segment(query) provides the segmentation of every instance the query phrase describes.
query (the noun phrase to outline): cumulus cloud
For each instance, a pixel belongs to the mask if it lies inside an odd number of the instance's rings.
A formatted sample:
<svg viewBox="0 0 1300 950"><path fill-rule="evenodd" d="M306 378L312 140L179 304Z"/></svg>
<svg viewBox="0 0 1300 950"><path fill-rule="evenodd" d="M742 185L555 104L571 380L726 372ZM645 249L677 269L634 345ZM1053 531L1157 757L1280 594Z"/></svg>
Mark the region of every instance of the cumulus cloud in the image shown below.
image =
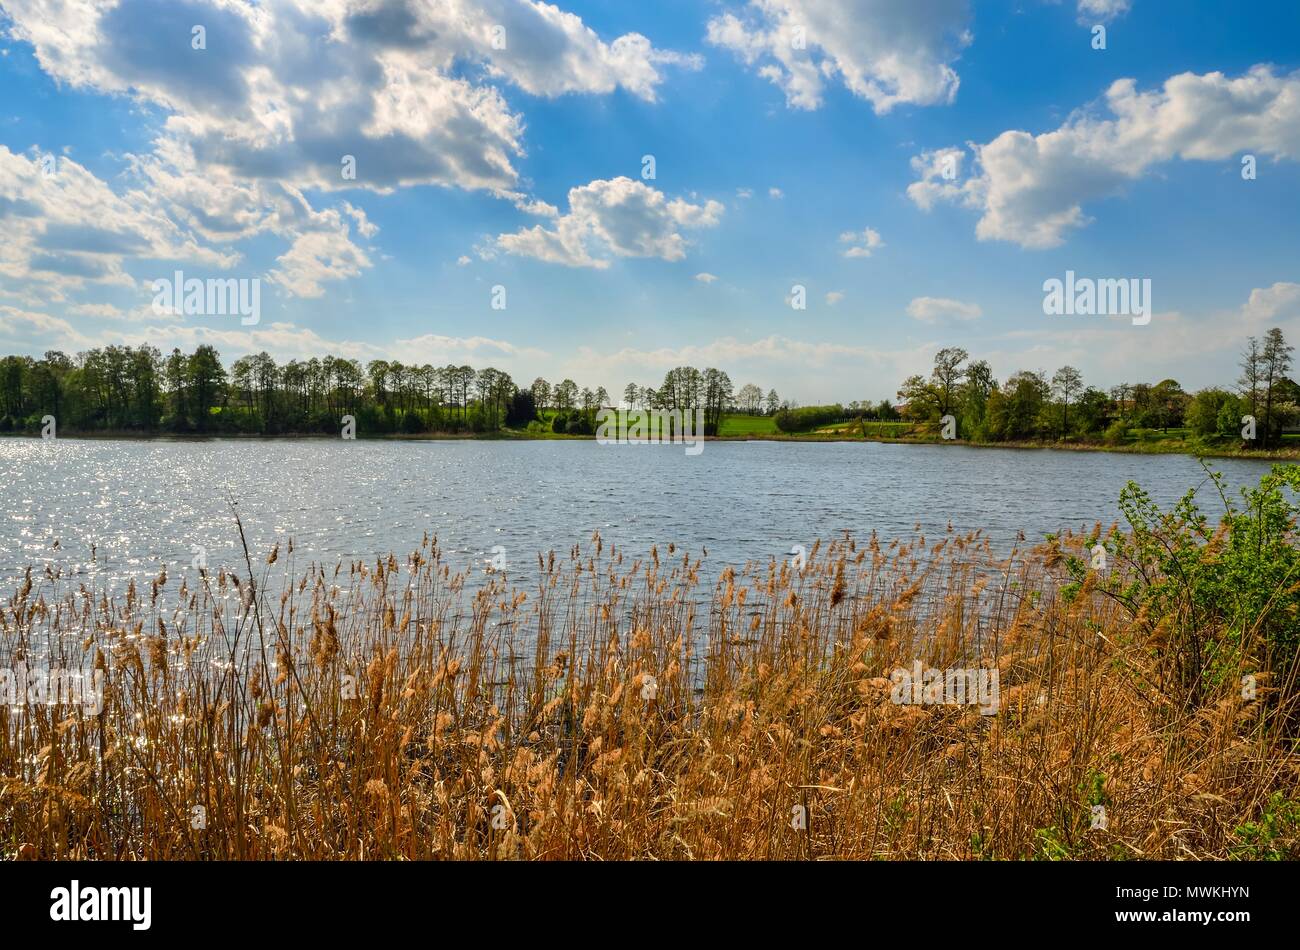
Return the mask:
<svg viewBox="0 0 1300 950"><path fill-rule="evenodd" d="M1248 332L1261 332L1267 323L1281 318L1291 320L1300 319L1300 283L1288 282L1277 282L1265 288L1256 288L1252 290L1242 310L1241 316Z"/></svg>
<svg viewBox="0 0 1300 950"><path fill-rule="evenodd" d="M876 113L885 114L898 104L926 105L951 102L960 82L951 64L971 39L967 26L970 16L967 0L751 0L739 14L729 11L709 19L706 37L711 44L732 50L746 65L757 67L759 74L781 88L790 107L811 110L821 106L826 83L837 79L854 95L871 103Z"/></svg>
<svg viewBox="0 0 1300 950"><path fill-rule="evenodd" d="M555 218L551 227L540 224L511 234L498 235L497 246L509 253L573 267L607 268L612 259L622 257L654 257L673 262L685 257L688 242L681 231L717 226L723 211L722 204L712 199L698 205L679 198L669 200L662 192L639 181L623 177L595 181L570 189L568 195L569 211Z"/></svg>
<svg viewBox="0 0 1300 950"><path fill-rule="evenodd" d="M706 284L710 284L714 282L718 279L717 276L707 272L703 272L696 274L694 279L699 282Z"/></svg>
<svg viewBox="0 0 1300 950"><path fill-rule="evenodd" d="M122 267L127 258L145 258L188 262L214 268L231 267L239 256L207 247L190 230L173 220L153 197L138 189L119 194L72 158L15 153L0 144L0 222L6 237L0 244L0 278L13 285L37 284L50 300L65 301L67 294L93 284L133 286L135 282Z"/></svg>
<svg viewBox="0 0 1300 950"><path fill-rule="evenodd" d="M697 67L698 59L655 49L644 36L632 32L606 43L576 16L547 3L517 0L275 0L255 4L231 0L129 0L112 6L93 0L6 0L14 37L32 44L43 70L74 87L130 95L168 110L165 135L191 151L200 166L225 168L243 179L282 181L301 187L388 189L417 183L509 191L519 178L512 161L522 153L522 122L499 90L481 79L497 79L537 96L610 92L618 88L652 101L666 65ZM191 25L206 28L206 49L192 49ZM354 160L355 177L343 176L345 155Z"/></svg>
<svg viewBox="0 0 1300 950"><path fill-rule="evenodd" d="M160 111L163 124L148 153L125 156L124 186L109 186L72 160L60 158L54 178L43 180L36 155L17 155L0 145L0 217L8 237L0 252L0 280L8 297L66 302L68 294L93 285L135 285L124 264L147 259L227 270L242 261L236 243L272 233L286 244L265 277L293 296L320 297L326 283L356 276L372 264L360 244L379 231L363 210L347 200L319 210L304 197L305 190L367 189L381 193L422 183L489 191L534 217L555 218L558 210L521 192L515 162L523 153L523 119L508 105L500 85L543 97L608 93L616 89L653 102L667 67L698 69L701 59L661 50L635 32L604 41L576 15L537 0L132 0L4 0L11 38L31 44L40 67L61 85L97 93L128 97ZM195 24L204 28L202 44L192 35Z"/></svg>
<svg viewBox="0 0 1300 950"><path fill-rule="evenodd" d="M842 255L847 258L863 258L870 257L875 250L884 246L884 242L878 232L868 226L862 232L845 232L840 235L840 243L848 245Z"/></svg>
<svg viewBox="0 0 1300 950"><path fill-rule="evenodd" d="M1035 135L1023 131L1007 130L986 144L970 144L975 169L963 179L951 170L952 149L924 153L912 161L920 179L908 187L908 194L919 207L926 209L943 200L981 212L975 231L981 240L1007 240L1028 248L1058 247L1072 231L1090 223L1083 205L1116 194L1156 166L1171 161L1222 161L1245 151L1276 159L1295 159L1300 153L1300 72L1283 75L1264 65L1234 79L1217 72L1204 74L1184 73L1168 78L1160 89L1141 93L1133 79L1116 80L1105 93L1105 116L1099 106L1074 114L1057 130Z"/></svg>
<svg viewBox="0 0 1300 950"><path fill-rule="evenodd" d="M915 298L908 305L907 314L920 322L933 324L943 320L952 320L967 321L979 318L982 314L982 309L976 304L959 301L954 299L923 296Z"/></svg>
<svg viewBox="0 0 1300 950"><path fill-rule="evenodd" d="M349 239L350 228L337 211L329 210L319 214L320 226L296 235L290 248L276 260L278 267L268 272L268 278L296 296L308 298L320 297L324 294L323 282L358 276L362 270L371 266L369 256Z"/></svg>

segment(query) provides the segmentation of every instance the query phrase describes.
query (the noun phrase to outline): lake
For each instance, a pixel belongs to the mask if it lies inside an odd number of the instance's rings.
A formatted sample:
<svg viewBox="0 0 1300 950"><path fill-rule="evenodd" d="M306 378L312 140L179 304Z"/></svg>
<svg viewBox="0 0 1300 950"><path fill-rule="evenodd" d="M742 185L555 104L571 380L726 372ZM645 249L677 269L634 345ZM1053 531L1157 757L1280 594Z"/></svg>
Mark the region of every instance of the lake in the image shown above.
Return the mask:
<svg viewBox="0 0 1300 950"><path fill-rule="evenodd" d="M293 537L298 560L339 561L414 550L426 532L437 535L451 565L460 566L502 556L509 571L534 565L537 551L565 552L596 532L633 555L673 542L697 556L707 549L707 568L783 556L797 545L851 533L863 539L874 530L885 540L947 530L983 529L998 548L1009 549L1019 532L1036 541L1045 534L1117 519L1117 498L1128 479L1135 479L1163 506L1206 479L1193 457L866 443L710 442L700 456L687 456L680 445L600 445L593 441L353 441L314 439L177 441L39 440L0 438L0 569L10 590L28 565L56 564L115 589L127 578L153 577L161 564L187 567L201 550L211 567L242 560L228 500L237 502L256 559L277 540ZM1253 485L1270 467L1264 461L1214 460L1233 486ZM1212 492L1202 497L1207 511L1218 503Z"/></svg>

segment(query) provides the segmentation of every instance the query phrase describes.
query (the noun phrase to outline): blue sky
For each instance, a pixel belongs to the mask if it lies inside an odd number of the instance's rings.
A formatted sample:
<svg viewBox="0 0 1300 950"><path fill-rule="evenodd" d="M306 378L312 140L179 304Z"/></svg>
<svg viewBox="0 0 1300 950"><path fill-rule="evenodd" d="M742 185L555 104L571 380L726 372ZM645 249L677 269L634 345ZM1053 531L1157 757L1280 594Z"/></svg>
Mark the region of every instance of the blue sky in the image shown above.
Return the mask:
<svg viewBox="0 0 1300 950"><path fill-rule="evenodd" d="M653 3L512 0L121 0L0 0L0 225L0 353L149 342L165 350L211 341L228 360L262 348L283 359L326 353L500 367L525 384L538 375L620 392L628 380L652 386L675 364L713 365L801 403L891 397L906 374L925 370L939 346L962 345L999 374L1076 364L1095 385L1174 376L1190 388L1231 381L1244 337L1275 325L1300 338L1300 8L1297 4L1079 0L966 3L961 0L663 0ZM1112 316L1045 316L1042 283L1069 270L1095 278L1151 278L1155 317L1146 327ZM151 283L180 269L187 276L262 280L260 324L244 328L236 316L155 313ZM949 153L960 171L952 180L933 173ZM354 181L338 174L343 154L358 158ZM1257 156L1257 178L1242 179L1242 155ZM789 305L794 285L806 287L807 310ZM493 286L506 288L506 309L491 308ZM202 24L205 49L193 50L191 26ZM1093 49L1096 24L1106 27L1106 49ZM655 157L655 178L643 178L643 155ZM490 43L496 25L504 25L505 49Z"/></svg>

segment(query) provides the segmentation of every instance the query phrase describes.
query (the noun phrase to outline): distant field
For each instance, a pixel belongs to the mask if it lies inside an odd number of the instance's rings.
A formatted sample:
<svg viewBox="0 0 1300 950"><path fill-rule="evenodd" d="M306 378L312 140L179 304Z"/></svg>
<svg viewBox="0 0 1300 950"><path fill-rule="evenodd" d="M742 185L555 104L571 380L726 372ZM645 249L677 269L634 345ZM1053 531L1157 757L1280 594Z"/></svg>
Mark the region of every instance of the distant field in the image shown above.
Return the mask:
<svg viewBox="0 0 1300 950"><path fill-rule="evenodd" d="M774 417L742 414L725 414L722 419L719 434L725 436L763 435L777 433Z"/></svg>
<svg viewBox="0 0 1300 950"><path fill-rule="evenodd" d="M842 434L848 437L861 437L864 426L867 439L882 438L898 438L904 436L913 428L913 424L909 422L882 422L867 420L860 424L857 419L820 428L815 431L824 434Z"/></svg>
<svg viewBox="0 0 1300 950"><path fill-rule="evenodd" d="M1171 428L1166 431L1159 429L1149 429L1135 428L1130 430L1130 442L1144 442L1177 441L1186 440L1191 434L1190 429L1184 428Z"/></svg>

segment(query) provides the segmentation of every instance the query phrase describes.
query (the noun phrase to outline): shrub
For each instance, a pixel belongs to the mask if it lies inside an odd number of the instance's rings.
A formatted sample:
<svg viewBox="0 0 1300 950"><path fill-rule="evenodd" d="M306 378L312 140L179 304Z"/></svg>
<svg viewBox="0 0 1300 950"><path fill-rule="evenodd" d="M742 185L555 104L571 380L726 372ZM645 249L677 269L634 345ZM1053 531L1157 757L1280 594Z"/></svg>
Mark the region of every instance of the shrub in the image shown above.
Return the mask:
<svg viewBox="0 0 1300 950"><path fill-rule="evenodd" d="M779 431L788 433L805 432L816 428L845 420L847 416L843 405L836 404L823 406L812 406L795 409L785 409L778 412L774 420Z"/></svg>
<svg viewBox="0 0 1300 950"><path fill-rule="evenodd" d="M1151 685L1183 704L1196 706L1228 681L1254 669L1266 673L1279 703L1289 709L1296 690L1293 674L1300 635L1300 549L1296 544L1296 518L1300 511L1292 496L1300 490L1300 465L1276 465L1256 488L1243 490L1241 507L1229 498L1221 474L1206 470L1225 508L1220 524L1212 527L1196 503L1196 489L1187 492L1171 511L1162 511L1140 487L1131 481L1121 493L1120 508L1131 531L1111 536L1103 546L1118 569L1092 575L1101 591L1127 609L1155 660L1159 681ZM1080 584L1090 572L1090 564L1072 557L1069 568Z"/></svg>
<svg viewBox="0 0 1300 950"><path fill-rule="evenodd" d="M418 410L409 410L402 416L401 431L406 434L416 434L425 431L425 427Z"/></svg>
<svg viewBox="0 0 1300 950"><path fill-rule="evenodd" d="M590 435L594 433L594 428L591 421L584 412L575 412L569 419L566 429L567 434L574 435Z"/></svg>

